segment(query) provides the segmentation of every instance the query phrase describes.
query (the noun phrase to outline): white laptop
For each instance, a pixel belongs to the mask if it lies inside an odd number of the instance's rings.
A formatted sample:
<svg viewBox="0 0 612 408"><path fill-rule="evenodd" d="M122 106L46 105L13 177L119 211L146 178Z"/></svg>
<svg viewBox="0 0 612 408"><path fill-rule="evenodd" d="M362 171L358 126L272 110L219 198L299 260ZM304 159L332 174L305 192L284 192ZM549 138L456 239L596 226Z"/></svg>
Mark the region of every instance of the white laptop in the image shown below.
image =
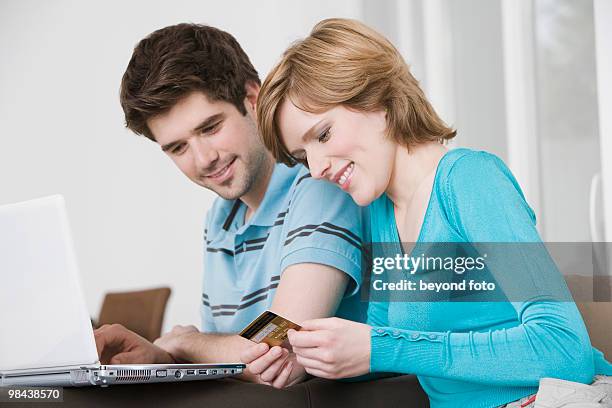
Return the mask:
<svg viewBox="0 0 612 408"><path fill-rule="evenodd" d="M184 364L164 365L154 364L132 365L100 365L94 340L92 327L80 286L77 265L64 202L62 196L52 196L44 198L0 207L0 386L76 386L185 381L220 378L241 373L245 366L237 363L219 364Z"/></svg>

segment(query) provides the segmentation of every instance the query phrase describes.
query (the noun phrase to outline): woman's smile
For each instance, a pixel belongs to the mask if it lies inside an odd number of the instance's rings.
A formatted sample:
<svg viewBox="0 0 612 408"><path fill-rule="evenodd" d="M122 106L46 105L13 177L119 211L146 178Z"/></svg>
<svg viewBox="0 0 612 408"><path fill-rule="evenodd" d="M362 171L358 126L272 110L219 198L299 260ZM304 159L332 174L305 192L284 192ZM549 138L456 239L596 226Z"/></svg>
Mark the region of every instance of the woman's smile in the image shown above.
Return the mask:
<svg viewBox="0 0 612 408"><path fill-rule="evenodd" d="M350 162L339 171L338 171L331 181L338 184L343 190L347 191L354 171L354 166L355 168L354 162Z"/></svg>

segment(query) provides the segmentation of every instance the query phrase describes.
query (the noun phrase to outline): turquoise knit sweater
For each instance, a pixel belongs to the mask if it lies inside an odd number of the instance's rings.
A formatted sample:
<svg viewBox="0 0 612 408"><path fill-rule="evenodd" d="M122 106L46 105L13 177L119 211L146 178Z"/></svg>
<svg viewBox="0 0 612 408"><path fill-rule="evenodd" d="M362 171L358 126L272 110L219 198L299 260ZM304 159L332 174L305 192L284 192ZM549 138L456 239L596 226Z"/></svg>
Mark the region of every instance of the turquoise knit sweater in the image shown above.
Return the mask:
<svg viewBox="0 0 612 408"><path fill-rule="evenodd" d="M460 407L496 407L536 392L541 377L555 377L590 384L595 373L612 374L612 365L606 362L601 352L592 347L582 319L573 302L535 300L516 302L371 302L368 312L368 323L372 326L370 371L415 374L429 397L433 408ZM516 180L502 161L492 154L466 149L454 149L445 154L438 166L430 199L417 242L539 242L534 213L528 205ZM370 205L373 242L399 242L392 202L384 195ZM537 267L520 273L537 281Z"/></svg>

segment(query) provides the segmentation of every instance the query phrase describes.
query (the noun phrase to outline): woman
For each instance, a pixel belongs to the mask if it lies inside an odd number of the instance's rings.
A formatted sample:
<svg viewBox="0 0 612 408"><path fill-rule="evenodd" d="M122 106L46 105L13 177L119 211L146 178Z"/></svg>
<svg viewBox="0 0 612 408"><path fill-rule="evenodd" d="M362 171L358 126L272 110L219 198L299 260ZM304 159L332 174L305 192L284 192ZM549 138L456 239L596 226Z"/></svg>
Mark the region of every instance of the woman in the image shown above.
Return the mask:
<svg viewBox="0 0 612 408"><path fill-rule="evenodd" d="M443 143L453 138L456 132L444 124L431 107L398 51L381 35L357 21L330 18L315 25L309 37L291 46L264 82L258 100L258 120L263 141L278 161L291 165L299 161L309 166L312 176L330 181L349 193L357 204L370 207L373 242L395 243L400 253L405 253L399 242L432 243L540 243L533 212L524 199L520 187L504 163L494 155L465 149L447 150ZM470 302L370 302L367 325L334 318L304 322L299 332L291 331L288 336L298 363L312 375L328 378L345 378L380 372L415 373L434 407L494 407L532 404L540 377L552 377L590 384L596 371L606 366L600 352L592 349L585 327L574 303L546 293L547 282L540 269L523 262L520 280L544 289L543 294L518 301ZM244 359L267 377L288 378L290 369L269 356L280 351L260 346L244 354ZM509 275L493 270L496 281L509 283ZM570 298L564 285L562 291Z"/></svg>

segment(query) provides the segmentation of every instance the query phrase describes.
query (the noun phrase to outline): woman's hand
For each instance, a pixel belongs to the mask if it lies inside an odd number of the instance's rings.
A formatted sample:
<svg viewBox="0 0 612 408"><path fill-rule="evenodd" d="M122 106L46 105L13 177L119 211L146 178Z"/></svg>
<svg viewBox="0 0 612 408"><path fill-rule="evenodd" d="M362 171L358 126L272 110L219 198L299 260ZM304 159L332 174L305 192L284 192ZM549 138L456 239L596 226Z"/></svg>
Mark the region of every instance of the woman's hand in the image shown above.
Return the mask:
<svg viewBox="0 0 612 408"><path fill-rule="evenodd" d="M243 352L241 356L241 361L247 365L246 374L255 376L256 382L270 385L276 388L283 388L300 382L306 377L306 373L303 367L297 363L295 354L288 351L287 349L277 346L270 348L266 343L255 344Z"/></svg>
<svg viewBox="0 0 612 408"><path fill-rule="evenodd" d="M294 352L297 357L297 362L305 368L306 372L318 377L333 379L353 377L368 373L370 368L370 349L371 345L370 334L371 327L367 325L333 317L335 318L316 319L303 322L301 331L289 330L288 336Z"/></svg>

